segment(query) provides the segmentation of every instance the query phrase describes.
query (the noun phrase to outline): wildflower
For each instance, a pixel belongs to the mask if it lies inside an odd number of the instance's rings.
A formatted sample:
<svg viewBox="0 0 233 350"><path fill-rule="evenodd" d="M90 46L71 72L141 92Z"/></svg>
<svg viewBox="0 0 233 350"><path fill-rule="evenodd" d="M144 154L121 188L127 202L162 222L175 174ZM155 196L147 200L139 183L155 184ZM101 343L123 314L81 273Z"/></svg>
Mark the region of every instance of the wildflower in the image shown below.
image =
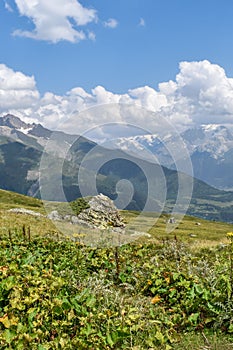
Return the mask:
<svg viewBox="0 0 233 350"><path fill-rule="evenodd" d="M233 232L228 232L227 235L227 237L232 238L233 238Z"/></svg>
<svg viewBox="0 0 233 350"><path fill-rule="evenodd" d="M155 304L159 302L161 299L162 298L158 295L157 295L151 299L151 304Z"/></svg>
<svg viewBox="0 0 233 350"><path fill-rule="evenodd" d="M151 285L152 283L151 279L150 281L149 279L147 282L148 285Z"/></svg>

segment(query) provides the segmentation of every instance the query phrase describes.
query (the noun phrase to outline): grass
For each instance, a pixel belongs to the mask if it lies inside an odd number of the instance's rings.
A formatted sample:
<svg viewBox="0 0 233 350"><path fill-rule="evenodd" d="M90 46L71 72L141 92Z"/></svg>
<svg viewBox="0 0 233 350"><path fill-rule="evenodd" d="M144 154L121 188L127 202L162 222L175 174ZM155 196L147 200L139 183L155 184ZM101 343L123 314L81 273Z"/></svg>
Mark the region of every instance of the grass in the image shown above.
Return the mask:
<svg viewBox="0 0 233 350"><path fill-rule="evenodd" d="M39 212L44 212L43 203L41 200L34 198L22 195L15 192L0 190L0 209L9 209L17 207L28 208L33 210L33 209Z"/></svg>
<svg viewBox="0 0 233 350"><path fill-rule="evenodd" d="M185 216L180 223L174 230L171 234L166 233L166 229L169 215L165 214L162 214L157 221L149 231L151 237L149 240L151 242L157 243L164 239L168 239L175 234L177 238L188 244L191 247L198 249L205 247L209 247L210 248L220 244L226 244L227 242L226 233L233 230L233 225L228 223L211 221L206 220L189 216ZM138 227L135 225L136 230L140 231L140 225L145 226L148 220L149 224L154 218L157 219L156 215L152 213L147 213L139 220ZM138 213L131 211L123 211L121 212L125 219L126 223L130 223L137 217ZM142 241L148 241L148 239L149 238L143 238Z"/></svg>
<svg viewBox="0 0 233 350"><path fill-rule="evenodd" d="M182 339L177 343L179 344L175 344L173 348L175 350L228 350L232 350L233 346L233 340L225 336L216 333L212 334L207 332L203 332L199 333L189 332L191 333L185 333L182 335Z"/></svg>
<svg viewBox="0 0 233 350"><path fill-rule="evenodd" d="M151 237L142 237L138 239L142 243L146 243L150 242L155 244L174 235L194 249L207 248L214 247L218 245L227 243L226 233L233 230L233 225L221 222L210 221L188 216L185 216L178 226L174 230L171 234L166 233L167 224L169 216L163 213L160 217L155 213L143 213L143 216L138 217L138 212L132 211L120 211L127 225L131 226L131 231L147 231L149 226L148 231ZM68 223L53 223L45 217L37 217L7 212L12 208L22 208L29 209L42 214L46 216L49 211L58 210L62 215L69 214L75 214L67 203L51 202L47 202L44 208L43 202L38 199L25 196L12 192L0 190L0 207L1 223L0 232L5 232L10 229L21 227L25 224L31 228L32 234L38 235L54 232L55 234L60 231L64 232L68 235L79 234L85 234L90 242L95 232L86 230L79 226ZM93 237L94 243L98 237Z"/></svg>

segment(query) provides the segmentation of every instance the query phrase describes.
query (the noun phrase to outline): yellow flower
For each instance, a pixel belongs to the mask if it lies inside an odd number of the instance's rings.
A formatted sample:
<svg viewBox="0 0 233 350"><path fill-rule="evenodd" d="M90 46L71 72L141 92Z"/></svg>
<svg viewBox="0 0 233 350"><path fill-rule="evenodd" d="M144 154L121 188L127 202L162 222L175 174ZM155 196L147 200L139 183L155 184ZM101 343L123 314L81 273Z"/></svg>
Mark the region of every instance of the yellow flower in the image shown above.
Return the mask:
<svg viewBox="0 0 233 350"><path fill-rule="evenodd" d="M158 295L157 295L151 299L151 304L155 304L159 302L161 299L162 298Z"/></svg>
<svg viewBox="0 0 233 350"><path fill-rule="evenodd" d="M152 281L150 280L148 280L147 284L150 285L152 284Z"/></svg>
<svg viewBox="0 0 233 350"><path fill-rule="evenodd" d="M6 327L4 328L9 328L13 325L17 325L18 323L18 318L17 318L14 316L13 315L10 319L6 313L4 316L0 318L0 323L1 323Z"/></svg>
<svg viewBox="0 0 233 350"><path fill-rule="evenodd" d="M233 232L228 232L227 235L227 237L231 238L232 236L233 238Z"/></svg>

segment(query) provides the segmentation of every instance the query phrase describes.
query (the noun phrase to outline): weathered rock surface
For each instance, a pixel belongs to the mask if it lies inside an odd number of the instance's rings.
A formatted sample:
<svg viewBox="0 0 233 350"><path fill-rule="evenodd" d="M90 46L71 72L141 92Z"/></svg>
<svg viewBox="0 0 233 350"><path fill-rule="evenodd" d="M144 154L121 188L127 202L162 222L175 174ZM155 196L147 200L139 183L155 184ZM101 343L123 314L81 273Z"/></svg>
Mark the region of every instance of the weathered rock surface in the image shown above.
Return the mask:
<svg viewBox="0 0 233 350"><path fill-rule="evenodd" d="M67 215L63 216L56 210L51 211L47 216L50 220L57 221L65 221L74 224L83 226L87 228L96 228L101 229L110 228L116 230L120 230L125 228L125 224L118 210L111 199L103 194L99 194L99 195L92 197L88 200L88 208L83 210L78 216L72 215Z"/></svg>
<svg viewBox="0 0 233 350"><path fill-rule="evenodd" d="M120 215L118 210L111 199L106 196L100 194L93 197L88 201L90 207L84 210L77 216L78 222L76 223L84 224L89 227L101 229L108 228L119 228L123 229L125 227L125 223Z"/></svg>
<svg viewBox="0 0 233 350"><path fill-rule="evenodd" d="M23 208L13 208L8 210L10 212L12 212L18 214L23 214L35 216L40 217L41 217L45 216L37 212L34 212L34 211Z"/></svg>
<svg viewBox="0 0 233 350"><path fill-rule="evenodd" d="M47 215L48 219L55 221L62 221L63 219L63 217L59 214L57 210L54 210L52 211Z"/></svg>

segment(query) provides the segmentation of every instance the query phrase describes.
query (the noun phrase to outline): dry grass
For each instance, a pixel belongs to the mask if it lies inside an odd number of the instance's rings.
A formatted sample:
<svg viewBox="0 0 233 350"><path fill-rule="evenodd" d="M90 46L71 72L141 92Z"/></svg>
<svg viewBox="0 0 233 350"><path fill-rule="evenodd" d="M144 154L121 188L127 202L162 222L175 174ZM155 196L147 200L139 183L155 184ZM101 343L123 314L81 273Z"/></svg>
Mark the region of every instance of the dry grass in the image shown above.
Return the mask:
<svg viewBox="0 0 233 350"><path fill-rule="evenodd" d="M167 224L169 216L164 214L160 216L156 222L156 217L152 212L151 215L148 212L145 216L140 219L142 224L142 226L146 227L146 221L151 222L151 218L155 222L152 228L148 231L151 236L150 241L155 242L155 243L165 239L173 238L175 234L177 238L183 241L193 248L208 248L213 247L220 244L226 244L227 242L226 233L232 231L233 231L233 225L231 224L220 222L209 221L193 217L185 216L176 228L173 224L174 230L170 233L166 233ZM125 220L128 224L136 219L137 213L135 212L128 212L122 211L122 214L125 218ZM134 226L140 231L140 220L138 223L138 227ZM143 240L148 239L149 238L143 238Z"/></svg>

